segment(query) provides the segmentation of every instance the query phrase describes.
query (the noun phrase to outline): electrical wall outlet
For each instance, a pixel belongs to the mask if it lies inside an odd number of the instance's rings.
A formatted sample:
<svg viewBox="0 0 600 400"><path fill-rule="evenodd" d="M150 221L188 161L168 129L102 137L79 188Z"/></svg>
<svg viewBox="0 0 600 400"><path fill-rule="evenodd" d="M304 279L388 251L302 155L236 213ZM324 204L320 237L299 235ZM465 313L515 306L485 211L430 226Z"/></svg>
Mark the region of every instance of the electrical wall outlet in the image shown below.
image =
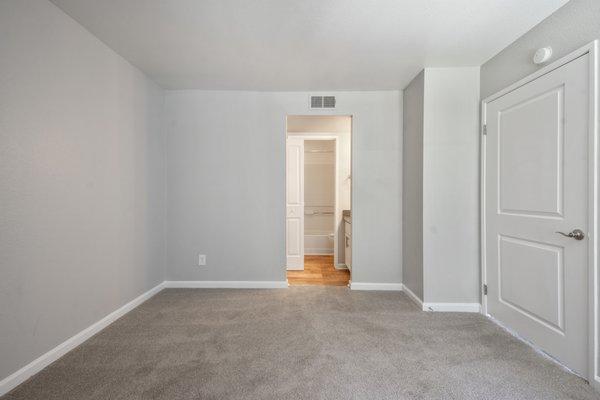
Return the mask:
<svg viewBox="0 0 600 400"><path fill-rule="evenodd" d="M200 254L198 257L198 265L201 266L205 266L206 264L206 255Z"/></svg>

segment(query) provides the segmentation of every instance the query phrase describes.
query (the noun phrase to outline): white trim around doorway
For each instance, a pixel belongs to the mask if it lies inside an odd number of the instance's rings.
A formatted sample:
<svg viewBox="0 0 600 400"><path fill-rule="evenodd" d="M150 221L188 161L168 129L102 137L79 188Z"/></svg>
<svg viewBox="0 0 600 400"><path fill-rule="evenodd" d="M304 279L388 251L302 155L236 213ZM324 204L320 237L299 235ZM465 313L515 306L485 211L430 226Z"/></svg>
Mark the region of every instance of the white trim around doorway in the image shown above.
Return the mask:
<svg viewBox="0 0 600 400"><path fill-rule="evenodd" d="M335 143L335 189L335 215L334 238L334 267L337 269L347 269L346 265L339 262L338 256L339 254L339 237L338 233L340 221L338 221L338 217L341 218L343 211L340 206L339 189L340 184L338 171L339 167L339 140L338 136L333 134L330 132L293 132L293 137L305 140L333 140ZM352 190L353 186L351 186L351 197L352 195ZM351 152L351 163L352 161L352 150ZM286 131L286 141L288 134ZM351 147L352 145L352 138L351 140Z"/></svg>

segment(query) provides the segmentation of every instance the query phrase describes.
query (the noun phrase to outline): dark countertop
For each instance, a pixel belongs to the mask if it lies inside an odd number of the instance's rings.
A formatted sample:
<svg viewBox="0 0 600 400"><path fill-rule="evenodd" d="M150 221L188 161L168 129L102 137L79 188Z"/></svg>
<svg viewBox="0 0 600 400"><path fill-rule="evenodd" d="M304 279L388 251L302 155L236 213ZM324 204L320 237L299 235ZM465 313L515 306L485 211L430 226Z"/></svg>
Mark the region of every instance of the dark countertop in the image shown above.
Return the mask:
<svg viewBox="0 0 600 400"><path fill-rule="evenodd" d="M343 210L343 220L351 224L352 223L351 210Z"/></svg>

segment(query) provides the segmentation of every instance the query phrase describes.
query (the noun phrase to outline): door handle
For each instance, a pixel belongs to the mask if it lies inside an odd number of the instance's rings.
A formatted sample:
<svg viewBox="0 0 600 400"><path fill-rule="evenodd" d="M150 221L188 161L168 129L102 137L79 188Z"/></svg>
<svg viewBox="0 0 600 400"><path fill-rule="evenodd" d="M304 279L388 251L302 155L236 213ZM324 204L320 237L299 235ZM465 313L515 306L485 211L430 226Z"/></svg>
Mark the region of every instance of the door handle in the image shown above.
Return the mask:
<svg viewBox="0 0 600 400"><path fill-rule="evenodd" d="M576 240L583 240L585 236L584 232L582 230L578 229L574 229L574 230L568 233L569 234L562 232L558 231L555 233L558 233L566 237L572 238Z"/></svg>

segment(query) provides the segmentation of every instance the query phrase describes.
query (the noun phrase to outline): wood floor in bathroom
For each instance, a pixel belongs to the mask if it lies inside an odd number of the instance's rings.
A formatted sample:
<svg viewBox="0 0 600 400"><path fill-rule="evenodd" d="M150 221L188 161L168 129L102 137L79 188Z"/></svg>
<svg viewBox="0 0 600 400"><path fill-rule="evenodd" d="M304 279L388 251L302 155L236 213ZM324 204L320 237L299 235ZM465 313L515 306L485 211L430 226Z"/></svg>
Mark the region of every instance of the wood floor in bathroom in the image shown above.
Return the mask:
<svg viewBox="0 0 600 400"><path fill-rule="evenodd" d="M350 272L346 269L335 269L333 261L333 255L312 255L310 256L305 256L305 261L304 270L294 271L287 271L287 278L290 286L318 285L329 286L348 286L350 278Z"/></svg>

